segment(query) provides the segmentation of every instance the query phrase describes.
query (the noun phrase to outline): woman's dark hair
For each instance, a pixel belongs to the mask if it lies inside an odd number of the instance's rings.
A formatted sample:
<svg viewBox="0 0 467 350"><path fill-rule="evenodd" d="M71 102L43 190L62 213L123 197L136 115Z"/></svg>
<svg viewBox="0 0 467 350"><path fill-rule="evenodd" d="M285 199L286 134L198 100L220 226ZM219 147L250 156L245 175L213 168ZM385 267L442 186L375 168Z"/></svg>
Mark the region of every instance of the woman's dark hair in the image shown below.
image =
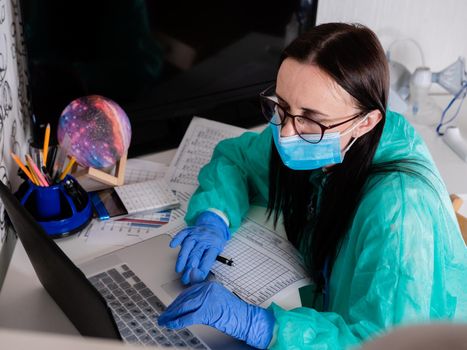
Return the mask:
<svg viewBox="0 0 467 350"><path fill-rule="evenodd" d="M384 126L389 86L389 72L384 52L375 34L367 28L359 24L330 23L317 26L296 39L282 52L281 63L288 57L302 63L317 66L354 98L357 108L363 113L379 110L383 119L370 131L359 138L345 155L343 162L334 166L330 169L325 182L318 209L310 227L309 206L314 191L309 181L313 171L297 171L287 168L280 159L274 144L270 162L270 187L268 209L270 215L274 212L275 224L281 211L289 240L301 250L312 276L320 290L324 283L322 272L326 259L329 259L329 268L331 269L339 251L340 245L351 223L362 194L362 189L370 174L375 170L372 163ZM381 171L382 167L378 166L376 172Z"/></svg>

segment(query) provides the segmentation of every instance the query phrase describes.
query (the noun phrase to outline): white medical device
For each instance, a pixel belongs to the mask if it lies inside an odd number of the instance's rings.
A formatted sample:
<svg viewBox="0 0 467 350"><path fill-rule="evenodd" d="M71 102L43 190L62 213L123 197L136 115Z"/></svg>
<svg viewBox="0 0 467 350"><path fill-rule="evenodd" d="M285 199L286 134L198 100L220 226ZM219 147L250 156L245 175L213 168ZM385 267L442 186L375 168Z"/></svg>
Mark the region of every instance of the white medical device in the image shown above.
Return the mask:
<svg viewBox="0 0 467 350"><path fill-rule="evenodd" d="M462 136L458 127L448 127L444 133L442 137L444 142L464 161L467 162L467 142Z"/></svg>
<svg viewBox="0 0 467 350"><path fill-rule="evenodd" d="M459 57L455 62L439 72L431 72L430 68L425 66L419 67L411 74L405 66L400 63L389 60L390 76L391 81L390 104L391 109L406 115L413 121L432 126L435 120L437 124L436 130L446 144L463 160L467 162L467 142L463 137L458 127L454 126L446 126L455 120L458 114L463 100L467 94L467 74L465 70L465 58ZM454 96L442 113L439 109L428 96L429 89L432 83L437 83ZM456 100L460 101L454 113L450 118L446 118L447 111L450 109ZM423 55L420 50L421 56L423 62Z"/></svg>

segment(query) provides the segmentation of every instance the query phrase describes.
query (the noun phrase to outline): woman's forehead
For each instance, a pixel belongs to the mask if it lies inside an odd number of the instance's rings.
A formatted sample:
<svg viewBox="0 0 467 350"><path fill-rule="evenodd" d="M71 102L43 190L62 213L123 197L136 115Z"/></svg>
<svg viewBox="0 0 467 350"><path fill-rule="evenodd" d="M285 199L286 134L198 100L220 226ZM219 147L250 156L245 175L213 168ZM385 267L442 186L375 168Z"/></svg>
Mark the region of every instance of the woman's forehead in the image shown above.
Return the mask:
<svg viewBox="0 0 467 350"><path fill-rule="evenodd" d="M341 115L356 109L353 97L348 93L327 74L318 67L318 66L306 63L301 63L293 59L287 58L281 65L278 73L276 87L276 93L288 103L292 108L308 108L322 111L329 115Z"/></svg>

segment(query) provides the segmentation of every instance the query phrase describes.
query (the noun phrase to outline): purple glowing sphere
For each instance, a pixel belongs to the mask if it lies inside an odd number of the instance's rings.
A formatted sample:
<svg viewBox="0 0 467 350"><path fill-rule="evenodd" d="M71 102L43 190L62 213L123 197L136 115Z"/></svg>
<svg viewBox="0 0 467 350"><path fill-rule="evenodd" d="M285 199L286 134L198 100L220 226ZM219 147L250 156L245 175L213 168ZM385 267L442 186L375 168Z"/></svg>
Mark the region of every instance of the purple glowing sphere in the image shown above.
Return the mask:
<svg viewBox="0 0 467 350"><path fill-rule="evenodd" d="M99 169L113 166L127 151L130 144L131 136L131 126L128 117L121 107L115 102L107 98L96 95L92 95L79 98L71 102L64 110L59 118L58 127L58 140L60 145L67 153L67 155L75 157L78 164L85 167L91 167Z"/></svg>

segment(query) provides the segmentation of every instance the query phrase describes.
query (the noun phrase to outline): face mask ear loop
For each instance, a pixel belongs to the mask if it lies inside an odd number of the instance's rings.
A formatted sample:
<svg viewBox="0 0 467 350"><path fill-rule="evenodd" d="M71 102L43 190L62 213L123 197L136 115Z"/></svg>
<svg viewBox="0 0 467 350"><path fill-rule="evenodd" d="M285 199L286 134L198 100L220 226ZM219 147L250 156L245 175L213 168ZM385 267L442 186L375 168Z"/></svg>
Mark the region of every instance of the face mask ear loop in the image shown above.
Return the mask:
<svg viewBox="0 0 467 350"><path fill-rule="evenodd" d="M342 135L340 136L345 135L352 131L359 125L365 121L367 119L368 119L369 114L367 114L364 118L353 126L348 130L341 134ZM355 142L358 140L358 137L354 137L353 139L347 147L342 151L343 155L344 156Z"/></svg>
<svg viewBox="0 0 467 350"><path fill-rule="evenodd" d="M369 115L370 114L366 114L364 118L361 120L357 122L353 125L347 130L343 131L345 132L340 133L340 136L344 136L351 132L362 123L366 121L368 119Z"/></svg>
<svg viewBox="0 0 467 350"><path fill-rule="evenodd" d="M346 154L351 147L358 139L359 138L353 138L353 139L350 143L342 152L343 152L343 157Z"/></svg>

